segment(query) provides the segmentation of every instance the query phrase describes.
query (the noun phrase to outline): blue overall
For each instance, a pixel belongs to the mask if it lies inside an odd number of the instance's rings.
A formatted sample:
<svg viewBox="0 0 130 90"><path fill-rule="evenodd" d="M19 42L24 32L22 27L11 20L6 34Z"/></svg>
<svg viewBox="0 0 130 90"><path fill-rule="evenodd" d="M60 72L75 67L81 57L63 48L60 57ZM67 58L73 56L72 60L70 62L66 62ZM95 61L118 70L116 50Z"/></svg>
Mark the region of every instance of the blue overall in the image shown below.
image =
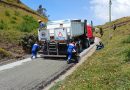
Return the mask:
<svg viewBox="0 0 130 90"><path fill-rule="evenodd" d="M45 27L46 27L45 23L41 22L39 25L40 30L41 29Z"/></svg>
<svg viewBox="0 0 130 90"><path fill-rule="evenodd" d="M75 50L75 45L72 43L71 42L68 46L67 52L68 56L68 60L70 61L72 57L72 51Z"/></svg>
<svg viewBox="0 0 130 90"><path fill-rule="evenodd" d="M32 58L34 56L36 59L37 53L39 46L38 44L34 44L32 48Z"/></svg>

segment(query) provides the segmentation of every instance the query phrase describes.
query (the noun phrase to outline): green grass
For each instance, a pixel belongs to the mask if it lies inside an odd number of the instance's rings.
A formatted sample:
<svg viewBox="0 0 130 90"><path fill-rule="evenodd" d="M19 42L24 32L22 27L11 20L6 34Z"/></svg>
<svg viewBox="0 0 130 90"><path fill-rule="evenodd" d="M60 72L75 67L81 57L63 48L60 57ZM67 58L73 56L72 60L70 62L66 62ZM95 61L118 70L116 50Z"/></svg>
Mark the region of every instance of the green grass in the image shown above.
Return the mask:
<svg viewBox="0 0 130 90"><path fill-rule="evenodd" d="M35 14L33 14L21 9L9 6L2 3L0 3L0 46L1 44L0 48L2 49L0 53L0 58L1 60L3 56L1 56L2 54L6 56L4 52L10 52L15 57L18 55L16 54L23 55L24 52L22 50L22 45L20 48L19 44L21 37L22 37L26 34L31 34L35 33L37 36L37 32L38 24L37 20L41 19L41 20L46 22L48 20L44 17L42 17ZM17 3L17 0L5 0L5 2L14 4L20 7L26 8L27 10L34 11L30 9L23 4L21 3ZM11 57L12 59L12 56L8 56Z"/></svg>
<svg viewBox="0 0 130 90"><path fill-rule="evenodd" d="M32 16L24 15L26 16L23 16L24 21L18 26L18 29L22 32L30 32L37 29L39 24L37 22Z"/></svg>
<svg viewBox="0 0 130 90"><path fill-rule="evenodd" d="M72 73L73 74L69 76L64 80L59 82L53 87L49 90L129 90L130 88L130 33L129 28L130 28L129 24L130 24L129 22L127 25L120 27L116 28L118 29L114 31L112 29L108 29L104 31L104 35L102 38L102 40L105 46L106 47L101 50L97 51L90 57L80 66L79 66L77 70ZM110 40L109 35L110 33L112 37Z"/></svg>

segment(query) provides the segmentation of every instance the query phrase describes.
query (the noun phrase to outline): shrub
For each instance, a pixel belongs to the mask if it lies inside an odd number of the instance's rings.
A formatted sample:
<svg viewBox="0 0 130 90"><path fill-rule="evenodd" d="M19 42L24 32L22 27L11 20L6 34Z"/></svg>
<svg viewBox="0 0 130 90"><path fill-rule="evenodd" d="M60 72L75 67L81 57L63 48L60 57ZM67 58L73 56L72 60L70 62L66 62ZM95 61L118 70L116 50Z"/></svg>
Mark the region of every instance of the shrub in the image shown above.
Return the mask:
<svg viewBox="0 0 130 90"><path fill-rule="evenodd" d="M31 53L31 49L33 45L37 40L37 36L30 34L25 34L22 38L21 36L20 44L22 45L23 49L24 50L28 53Z"/></svg>
<svg viewBox="0 0 130 90"><path fill-rule="evenodd" d="M12 21L9 23L14 24L17 22L15 20L10 20Z"/></svg>
<svg viewBox="0 0 130 90"><path fill-rule="evenodd" d="M17 11L15 11L15 15L18 16L21 14Z"/></svg>
<svg viewBox="0 0 130 90"><path fill-rule="evenodd" d="M2 20L0 22L0 30L6 29L7 28L7 24Z"/></svg>
<svg viewBox="0 0 130 90"><path fill-rule="evenodd" d="M24 20L20 25L19 27L18 25L18 29L23 32L30 32L37 28L38 26L38 24L36 20L31 16L25 15L24 17L23 15L23 20Z"/></svg>
<svg viewBox="0 0 130 90"><path fill-rule="evenodd" d="M124 40L123 43L130 43L130 34L127 38L127 39Z"/></svg>
<svg viewBox="0 0 130 90"><path fill-rule="evenodd" d="M10 15L9 11L5 11L5 15L7 16L11 16Z"/></svg>
<svg viewBox="0 0 130 90"><path fill-rule="evenodd" d="M18 20L17 19L15 16L11 18L14 20Z"/></svg>
<svg viewBox="0 0 130 90"><path fill-rule="evenodd" d="M1 48L0 49L0 58L11 57L12 56L11 53L10 53L5 50Z"/></svg>
<svg viewBox="0 0 130 90"><path fill-rule="evenodd" d="M128 62L130 61L130 49L127 49L126 52L126 57L125 55L126 59L125 61Z"/></svg>

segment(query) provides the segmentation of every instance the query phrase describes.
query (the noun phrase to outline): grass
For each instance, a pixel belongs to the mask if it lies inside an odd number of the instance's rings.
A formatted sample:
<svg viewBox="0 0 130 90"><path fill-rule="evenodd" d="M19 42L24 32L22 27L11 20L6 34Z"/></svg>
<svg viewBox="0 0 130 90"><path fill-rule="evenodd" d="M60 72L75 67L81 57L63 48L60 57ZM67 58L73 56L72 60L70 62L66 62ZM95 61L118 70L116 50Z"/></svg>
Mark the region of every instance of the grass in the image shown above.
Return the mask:
<svg viewBox="0 0 130 90"><path fill-rule="evenodd" d="M22 32L30 32L37 29L39 24L37 22L32 16L24 15L26 16L23 16L24 21L18 26L18 29Z"/></svg>
<svg viewBox="0 0 130 90"><path fill-rule="evenodd" d="M1 48L0 49L0 59L12 57L12 54L9 52Z"/></svg>
<svg viewBox="0 0 130 90"><path fill-rule="evenodd" d="M64 80L59 82L53 87L49 90L129 90L130 88L130 33L129 28L130 28L129 24L130 24L129 22L127 25L120 27L116 28L118 29L114 31L113 30L108 28L108 29L104 31L104 35L102 38L102 40L105 46L106 47L99 51L97 51L87 60L75 71L69 76ZM110 33L112 37L110 40L109 35Z"/></svg>
<svg viewBox="0 0 130 90"><path fill-rule="evenodd" d="M9 52L13 55L14 55L14 57L18 55L16 54L23 55L22 47L19 46L19 42L22 36L26 35L24 34L35 33L37 36L37 32L38 24L37 20L41 19L41 20L46 22L47 20L46 18L39 16L35 15L37 14L30 13L24 10L17 8L6 5L2 3L0 3L0 13L1 11L0 18L0 43L1 47L0 45L1 50L0 54L0 59L2 59L3 56L1 56L2 55L4 55L8 57L8 55L5 55L6 53L3 52ZM25 9L29 10L33 11L27 7L23 4L21 3L17 3L17 0L5 0L6 2L14 4L20 7L27 8ZM13 57L11 56L9 56L11 58Z"/></svg>

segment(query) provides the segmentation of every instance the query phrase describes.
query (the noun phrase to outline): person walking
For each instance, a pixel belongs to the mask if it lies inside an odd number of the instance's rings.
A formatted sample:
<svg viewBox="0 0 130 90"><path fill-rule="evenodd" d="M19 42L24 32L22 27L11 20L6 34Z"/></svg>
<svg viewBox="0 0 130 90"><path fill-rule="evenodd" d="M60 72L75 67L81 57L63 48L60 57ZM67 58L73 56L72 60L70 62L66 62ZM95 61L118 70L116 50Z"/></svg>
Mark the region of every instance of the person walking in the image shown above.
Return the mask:
<svg viewBox="0 0 130 90"><path fill-rule="evenodd" d="M113 30L116 30L116 25L114 23L113 28Z"/></svg>
<svg viewBox="0 0 130 90"><path fill-rule="evenodd" d="M103 35L103 31L101 27L100 28L100 32L101 38Z"/></svg>
<svg viewBox="0 0 130 90"><path fill-rule="evenodd" d="M30 58L35 59L37 57L37 53L40 46L39 47L37 40L34 45L32 47L32 57Z"/></svg>
<svg viewBox="0 0 130 90"><path fill-rule="evenodd" d="M68 46L67 52L68 56L67 63L69 64L72 58L73 51L74 52L76 52L75 42L73 41L71 41Z"/></svg>

